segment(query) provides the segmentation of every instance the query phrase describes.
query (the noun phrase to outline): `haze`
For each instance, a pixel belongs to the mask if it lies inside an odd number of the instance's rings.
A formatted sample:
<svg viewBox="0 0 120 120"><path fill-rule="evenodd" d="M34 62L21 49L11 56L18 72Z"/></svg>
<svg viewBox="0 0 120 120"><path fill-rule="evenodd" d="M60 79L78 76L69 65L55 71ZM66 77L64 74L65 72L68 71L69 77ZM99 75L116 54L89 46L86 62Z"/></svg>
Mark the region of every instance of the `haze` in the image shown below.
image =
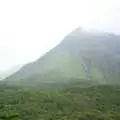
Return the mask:
<svg viewBox="0 0 120 120"><path fill-rule="evenodd" d="M75 28L79 26L81 26L86 29L90 29L92 28L97 29L101 31L113 32L119 34L120 32L120 13L119 15L120 7L119 8L120 3L119 0L58 0L60 1L54 0L19 0L21 1L13 0L1 0L0 3L0 70L5 70L10 68L15 65L24 64L28 62L33 61L38 58L50 49L60 42L65 35Z"/></svg>

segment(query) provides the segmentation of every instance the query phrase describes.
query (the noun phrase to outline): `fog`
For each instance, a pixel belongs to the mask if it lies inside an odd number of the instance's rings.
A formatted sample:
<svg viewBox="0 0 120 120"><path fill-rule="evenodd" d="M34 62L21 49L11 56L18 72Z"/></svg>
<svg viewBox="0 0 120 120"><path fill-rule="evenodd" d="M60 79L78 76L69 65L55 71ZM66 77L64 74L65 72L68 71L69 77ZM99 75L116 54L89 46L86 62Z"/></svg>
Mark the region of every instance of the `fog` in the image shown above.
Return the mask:
<svg viewBox="0 0 120 120"><path fill-rule="evenodd" d="M1 0L0 3L0 70L5 70L17 65L24 64L28 62L33 61L38 58L50 49L52 48L62 40L66 34L67 34L72 30L79 26L81 26L86 29L92 29L90 28L96 29L102 31L113 32L119 34L120 34L120 15L119 13L120 9L119 4L120 6L120 1L118 0L19 0L21 1L15 0Z"/></svg>

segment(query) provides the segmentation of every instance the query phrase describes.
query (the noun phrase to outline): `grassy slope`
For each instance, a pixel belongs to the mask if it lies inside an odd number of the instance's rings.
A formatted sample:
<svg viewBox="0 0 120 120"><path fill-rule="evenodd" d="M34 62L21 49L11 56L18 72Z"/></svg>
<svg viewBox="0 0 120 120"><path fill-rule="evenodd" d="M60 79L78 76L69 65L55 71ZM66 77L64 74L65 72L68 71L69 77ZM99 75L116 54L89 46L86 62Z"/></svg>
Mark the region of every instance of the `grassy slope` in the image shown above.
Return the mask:
<svg viewBox="0 0 120 120"><path fill-rule="evenodd" d="M43 61L40 69L43 69L34 73L34 70L32 75L31 73L30 76L24 78L20 78L17 76L14 77L15 80L11 80L10 82L6 81L7 85L9 82L10 84L23 85L39 85L43 83L45 87L46 82L48 84L54 83L52 84L58 84L58 86L64 84L69 84L69 82L77 80L77 82L88 80L88 74L84 65L84 60L81 58L77 58L77 57L67 53L58 52L54 54L53 54L49 58L49 56ZM103 80L102 74L97 68L94 64L90 67L90 74L91 78L90 80L100 83L104 83L104 78Z"/></svg>

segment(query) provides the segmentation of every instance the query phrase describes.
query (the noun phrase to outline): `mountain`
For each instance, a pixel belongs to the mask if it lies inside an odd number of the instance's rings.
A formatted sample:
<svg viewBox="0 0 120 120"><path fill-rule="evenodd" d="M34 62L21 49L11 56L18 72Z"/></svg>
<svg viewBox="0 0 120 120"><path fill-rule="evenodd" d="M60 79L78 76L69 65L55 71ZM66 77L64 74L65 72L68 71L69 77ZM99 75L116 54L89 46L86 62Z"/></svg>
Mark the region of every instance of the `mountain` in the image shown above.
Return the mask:
<svg viewBox="0 0 120 120"><path fill-rule="evenodd" d="M18 65L16 66L15 66L8 70L0 71L0 80L2 80L13 74L19 70L23 65Z"/></svg>
<svg viewBox="0 0 120 120"><path fill-rule="evenodd" d="M21 84L32 84L32 85L37 83L51 83L58 82L58 83L78 81L89 81L102 84L116 84L120 83L120 79L119 81L120 75L120 36L114 34L102 32L95 32L85 31L79 27L74 30L69 34L54 48L48 52L43 56L34 62L27 64L20 69L19 71L5 79L6 82L9 82Z"/></svg>

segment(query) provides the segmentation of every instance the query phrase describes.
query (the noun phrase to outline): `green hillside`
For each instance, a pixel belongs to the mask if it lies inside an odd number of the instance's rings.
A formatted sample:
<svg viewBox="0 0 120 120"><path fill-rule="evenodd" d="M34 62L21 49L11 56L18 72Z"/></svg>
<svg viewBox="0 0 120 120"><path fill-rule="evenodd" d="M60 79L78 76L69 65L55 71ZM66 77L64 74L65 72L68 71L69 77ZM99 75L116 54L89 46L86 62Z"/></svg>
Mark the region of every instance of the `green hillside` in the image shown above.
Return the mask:
<svg viewBox="0 0 120 120"><path fill-rule="evenodd" d="M0 120L119 120L120 118L120 95L119 97L120 91L120 87L118 86L101 86L91 87L85 88L73 87L59 91L41 91L38 89L21 88L6 86L0 86Z"/></svg>
<svg viewBox="0 0 120 120"><path fill-rule="evenodd" d="M18 71L0 82L0 120L120 120L120 64L120 36L115 35L107 33L93 33L82 30L78 28L65 37L63 41L58 45L40 58L33 62L25 65Z"/></svg>
<svg viewBox="0 0 120 120"><path fill-rule="evenodd" d="M101 33L95 34L97 33L92 33L85 31L80 30L82 29L77 28L63 39L62 42L39 59L34 62L27 64L20 69L20 70L6 79L4 80L8 83L7 81L11 82L13 81L17 84L22 84L22 82L27 84L33 83L33 81L42 84L40 83L47 82L64 82L72 79L73 80L77 79L82 80L89 80L104 84L116 84L120 83L120 49L120 36L114 35L107 33Z"/></svg>

